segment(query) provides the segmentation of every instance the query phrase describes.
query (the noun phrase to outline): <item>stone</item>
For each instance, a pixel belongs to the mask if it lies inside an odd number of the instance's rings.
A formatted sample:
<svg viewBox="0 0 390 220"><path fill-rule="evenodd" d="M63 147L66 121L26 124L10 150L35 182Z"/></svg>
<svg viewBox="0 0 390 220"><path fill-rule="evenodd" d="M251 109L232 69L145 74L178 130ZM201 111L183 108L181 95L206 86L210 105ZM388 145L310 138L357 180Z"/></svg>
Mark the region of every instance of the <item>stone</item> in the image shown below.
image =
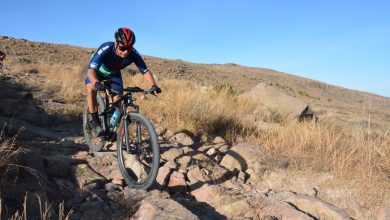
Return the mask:
<svg viewBox="0 0 390 220"><path fill-rule="evenodd" d="M78 164L80 165L72 166L71 170L72 174L72 175L75 179L75 181L78 185L80 189L81 189L85 188L83 187L91 183L97 182L97 183L101 184L106 182L106 179L89 168L88 165L84 164Z"/></svg>
<svg viewBox="0 0 390 220"><path fill-rule="evenodd" d="M123 154L125 161L125 167L127 168L131 168L132 172L139 178L137 179L144 179L148 176L147 167L141 162L139 160L136 155L134 155L125 153Z"/></svg>
<svg viewBox="0 0 390 220"><path fill-rule="evenodd" d="M128 205L136 205L140 203L147 195L147 191L142 189L135 189L127 187L125 187L125 189L123 191L123 197L127 204Z"/></svg>
<svg viewBox="0 0 390 220"><path fill-rule="evenodd" d="M287 192L281 192L271 196L279 201L283 201L293 205L295 207L304 212L308 213L318 219L332 219L336 220L353 219L348 213L343 210L325 202L318 198L307 195L297 193Z"/></svg>
<svg viewBox="0 0 390 220"><path fill-rule="evenodd" d="M167 186L169 179L169 177L171 172L171 168L167 167L168 166L164 166L159 168L158 174L156 178L157 188L159 189L163 189Z"/></svg>
<svg viewBox="0 0 390 220"><path fill-rule="evenodd" d="M164 167L167 167L171 169L177 169L177 165L174 161L170 160L171 161L167 161L164 165Z"/></svg>
<svg viewBox="0 0 390 220"><path fill-rule="evenodd" d="M186 193L187 191L185 178L183 174L179 172L175 171L174 170L170 176L168 185L169 189L170 192L175 193L177 192L182 193Z"/></svg>
<svg viewBox="0 0 390 220"><path fill-rule="evenodd" d="M160 198L152 197L147 197L142 203L135 214L129 219L134 220L143 220L166 219L177 219L194 220L198 220L199 218L186 208L179 203L173 200L169 199Z"/></svg>
<svg viewBox="0 0 390 220"><path fill-rule="evenodd" d="M212 157L217 154L217 150L216 152L215 148L211 148L205 153L208 155Z"/></svg>
<svg viewBox="0 0 390 220"><path fill-rule="evenodd" d="M205 178L199 166L195 166L194 168L188 171L187 175L188 181L189 179L190 184L194 184L198 182L205 182L210 179L206 178ZM191 188L191 185L190 186Z"/></svg>
<svg viewBox="0 0 390 220"><path fill-rule="evenodd" d="M170 140L178 143L185 146L189 146L194 144L194 142L192 138L187 134L182 132L181 132L179 133L178 133L174 135L170 138Z"/></svg>
<svg viewBox="0 0 390 220"><path fill-rule="evenodd" d="M210 149L214 147L214 145L204 145L200 147L196 150L203 152L206 152Z"/></svg>
<svg viewBox="0 0 390 220"><path fill-rule="evenodd" d="M210 204L216 203L220 200L222 199L219 193L220 191L218 186L216 185L212 185L205 183L203 184L202 184L195 189L191 191L191 195L195 197L197 201L202 202L204 202Z"/></svg>
<svg viewBox="0 0 390 220"><path fill-rule="evenodd" d="M89 152L87 151L79 151L75 154L74 153L74 157L77 159L84 160L86 160L89 155Z"/></svg>
<svg viewBox="0 0 390 220"><path fill-rule="evenodd" d="M192 158L199 161L209 161L210 159L208 156L202 153L198 153L194 155L193 154Z"/></svg>
<svg viewBox="0 0 390 220"><path fill-rule="evenodd" d="M193 161L191 157L186 155L184 156L182 156L177 159L177 161L180 165L180 169L187 169L188 166L191 165L192 160Z"/></svg>
<svg viewBox="0 0 390 220"><path fill-rule="evenodd" d="M237 177L238 181L240 181L244 183L246 179L246 175L247 176L245 172L241 171L239 172Z"/></svg>
<svg viewBox="0 0 390 220"><path fill-rule="evenodd" d="M185 146L181 148L183 150L184 154L188 154L194 152L194 148L193 150L192 148L188 146Z"/></svg>
<svg viewBox="0 0 390 220"><path fill-rule="evenodd" d="M217 138L216 136L212 142L215 144L226 144L227 143L226 140L219 136L217 136Z"/></svg>
<svg viewBox="0 0 390 220"><path fill-rule="evenodd" d="M114 179L123 179L123 177L119 169L119 168L112 170L107 177L107 178L111 180Z"/></svg>
<svg viewBox="0 0 390 220"><path fill-rule="evenodd" d="M183 150L179 148L172 148L168 150L161 154L161 158L167 161L173 161L180 156L183 155Z"/></svg>
<svg viewBox="0 0 390 220"><path fill-rule="evenodd" d="M220 164L222 166L223 166L228 169L232 171L237 170L241 171L242 169L243 171L243 167L239 161L233 156L228 153L223 158Z"/></svg>
<svg viewBox="0 0 390 220"><path fill-rule="evenodd" d="M229 151L229 146L225 144L223 145L219 145L214 148L219 151L219 152L224 154L227 153L228 149Z"/></svg>
<svg viewBox="0 0 390 220"><path fill-rule="evenodd" d="M124 180L122 179L114 179L110 181L112 182L111 183L122 186L124 182Z"/></svg>

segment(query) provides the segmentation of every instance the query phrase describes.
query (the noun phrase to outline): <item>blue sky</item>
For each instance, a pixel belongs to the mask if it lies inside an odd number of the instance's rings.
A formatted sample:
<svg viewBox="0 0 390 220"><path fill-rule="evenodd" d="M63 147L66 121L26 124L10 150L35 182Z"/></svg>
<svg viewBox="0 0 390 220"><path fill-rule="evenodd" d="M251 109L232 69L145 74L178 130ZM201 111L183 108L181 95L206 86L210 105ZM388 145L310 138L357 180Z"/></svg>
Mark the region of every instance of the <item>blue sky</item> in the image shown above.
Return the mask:
<svg viewBox="0 0 390 220"><path fill-rule="evenodd" d="M142 0L120 1L111 2L98 0L93 1L73 0L61 1L57 0L35 1L12 0L1 2L1 16L0 35L3 35L37 41L67 44L94 48L106 41L112 41L114 32L118 27L125 26L133 29L137 37L136 47L142 54L165 58L184 60L197 63L235 63L247 66L271 68L279 71L314 79L340 86L374 93L390 97L390 1L334 0L297 0L293 1L281 0L244 0L240 1L224 0L199 0L195 1L175 0L162 0L158 1Z"/></svg>

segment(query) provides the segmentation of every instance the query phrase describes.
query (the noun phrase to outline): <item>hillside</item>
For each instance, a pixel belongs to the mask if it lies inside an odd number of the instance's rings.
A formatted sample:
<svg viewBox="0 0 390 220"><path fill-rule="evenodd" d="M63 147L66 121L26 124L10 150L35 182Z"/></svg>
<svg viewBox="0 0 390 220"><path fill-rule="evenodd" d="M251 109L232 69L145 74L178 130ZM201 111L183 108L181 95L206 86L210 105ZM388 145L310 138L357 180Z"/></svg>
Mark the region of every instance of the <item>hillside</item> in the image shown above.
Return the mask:
<svg viewBox="0 0 390 220"><path fill-rule="evenodd" d="M309 104L321 119L329 120L335 123L340 123L347 126L352 126L388 129L390 125L390 98L368 93L330 85L325 83L264 68L254 68L246 67L234 64L198 64L177 60L171 60L145 56L146 62L152 71L161 79L181 79L193 81L201 85L229 85L239 92L247 91L259 83L263 82L285 93L293 96ZM6 37L2 37L0 44L0 49L7 53L11 63L39 63L77 65L85 65L94 48L84 48L67 45L63 45L33 42L22 39L17 39ZM133 66L127 71L133 73L138 70Z"/></svg>
<svg viewBox="0 0 390 220"><path fill-rule="evenodd" d="M0 50L9 54L0 73L0 157L0 219L66 219L283 219L385 219L390 211L390 172L389 99L376 95L342 88L268 69L243 67L235 64L196 64L179 60L171 60L145 56L146 62L158 78L163 91L158 97L133 95L142 113L149 118L156 129L161 153L160 166L155 184L148 191L129 188L119 170L115 141L107 142L102 152L89 152L83 134L81 117L85 103L84 79L86 62L94 49L37 42L0 36ZM297 107L310 105L320 120L298 121L283 114L281 105L271 108L265 104L266 98ZM136 85L146 89L145 81L134 66L124 70L123 79L126 85Z"/></svg>

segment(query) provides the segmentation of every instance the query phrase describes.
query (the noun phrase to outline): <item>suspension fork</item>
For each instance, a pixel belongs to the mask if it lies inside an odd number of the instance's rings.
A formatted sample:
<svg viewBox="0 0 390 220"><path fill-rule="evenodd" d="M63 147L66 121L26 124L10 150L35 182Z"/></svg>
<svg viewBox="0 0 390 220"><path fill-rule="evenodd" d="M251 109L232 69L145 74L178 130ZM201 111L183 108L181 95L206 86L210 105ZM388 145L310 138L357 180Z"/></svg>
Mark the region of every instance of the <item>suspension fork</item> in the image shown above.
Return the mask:
<svg viewBox="0 0 390 220"><path fill-rule="evenodd" d="M122 114L124 114L122 118L124 125L124 132L126 148L126 150L128 153L130 149L129 148L130 143L129 145L128 125L128 120L130 120L129 115L126 111L127 106L125 104L123 105L122 106ZM130 121L129 121L130 124L132 122Z"/></svg>

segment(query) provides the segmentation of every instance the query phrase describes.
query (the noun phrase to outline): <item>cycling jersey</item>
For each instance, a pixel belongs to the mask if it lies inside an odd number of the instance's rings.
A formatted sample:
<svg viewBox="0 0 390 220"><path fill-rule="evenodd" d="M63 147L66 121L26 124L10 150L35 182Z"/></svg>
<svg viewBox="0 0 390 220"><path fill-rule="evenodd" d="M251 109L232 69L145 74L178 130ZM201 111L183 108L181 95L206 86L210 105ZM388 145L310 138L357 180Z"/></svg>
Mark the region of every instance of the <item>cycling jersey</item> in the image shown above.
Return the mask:
<svg viewBox="0 0 390 220"><path fill-rule="evenodd" d="M132 50L126 58L122 58L117 55L115 51L114 42L107 42L102 44L92 56L89 65L89 69L95 69L97 73L97 77L100 81L104 79L110 79L111 83L110 84L111 88L118 92L119 94L123 94L123 81L120 72L120 70L133 63L135 63L139 70L143 74L149 71L144 61L141 56L136 49L132 48ZM85 84L91 83L86 73Z"/></svg>
<svg viewBox="0 0 390 220"><path fill-rule="evenodd" d="M107 77L108 76L117 74L120 70L133 63L135 63L138 68L142 74L143 74L149 71L144 61L138 51L133 47L130 53L126 58L122 58L117 55L115 51L114 42L107 42L102 44L92 56L89 64L89 68L95 69L100 74Z"/></svg>

